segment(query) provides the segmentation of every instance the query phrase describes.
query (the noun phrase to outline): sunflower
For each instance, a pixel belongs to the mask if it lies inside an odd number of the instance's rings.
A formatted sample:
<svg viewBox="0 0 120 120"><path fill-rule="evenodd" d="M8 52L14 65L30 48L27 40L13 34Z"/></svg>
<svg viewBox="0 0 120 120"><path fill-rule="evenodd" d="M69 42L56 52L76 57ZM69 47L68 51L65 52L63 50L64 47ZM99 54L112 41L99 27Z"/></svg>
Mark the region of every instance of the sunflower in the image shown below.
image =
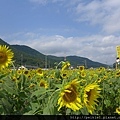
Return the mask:
<svg viewBox="0 0 120 120"><path fill-rule="evenodd" d="M44 80L40 80L39 86L41 87L48 88L48 83Z"/></svg>
<svg viewBox="0 0 120 120"><path fill-rule="evenodd" d="M105 71L105 68L104 67L100 67L99 66L98 71L101 72Z"/></svg>
<svg viewBox="0 0 120 120"><path fill-rule="evenodd" d="M120 71L117 71L116 73L116 77L120 77Z"/></svg>
<svg viewBox="0 0 120 120"><path fill-rule="evenodd" d="M81 77L84 78L86 77L86 75L85 71L81 71L80 74Z"/></svg>
<svg viewBox="0 0 120 120"><path fill-rule="evenodd" d="M60 96L58 100L58 105L60 105L58 109L58 111L62 108L60 107L64 107L64 106L73 110L74 111L78 110L82 108L81 99L79 98L79 94L77 88L77 87L79 84L80 83L76 80L73 80L73 81L69 83L69 84L64 87L63 91L61 91L60 95L58 96Z"/></svg>
<svg viewBox="0 0 120 120"><path fill-rule="evenodd" d="M116 108L116 114L117 112L120 116L120 107L118 108Z"/></svg>
<svg viewBox="0 0 120 120"><path fill-rule="evenodd" d="M0 80L0 83L4 83L4 81L2 80Z"/></svg>
<svg viewBox="0 0 120 120"><path fill-rule="evenodd" d="M10 48L5 45L0 45L0 68L4 68L9 66L8 65L12 63L12 59L14 55L14 53L10 50L12 49L8 49Z"/></svg>
<svg viewBox="0 0 120 120"><path fill-rule="evenodd" d="M62 71L69 68L70 67L70 63L67 61L65 62L63 62L62 67Z"/></svg>
<svg viewBox="0 0 120 120"><path fill-rule="evenodd" d="M35 86L35 84L31 83L29 87L30 88L36 87Z"/></svg>
<svg viewBox="0 0 120 120"><path fill-rule="evenodd" d="M17 79L17 77L15 76L11 76L11 80L14 81L18 80Z"/></svg>
<svg viewBox="0 0 120 120"><path fill-rule="evenodd" d="M98 84L99 83L103 80L99 78L97 80Z"/></svg>
<svg viewBox="0 0 120 120"><path fill-rule="evenodd" d="M36 71L36 74L42 77L44 74L43 75L43 70L40 68L39 67Z"/></svg>
<svg viewBox="0 0 120 120"><path fill-rule="evenodd" d="M64 71L60 71L60 75L64 80L64 78L68 78L70 73L68 70L62 70Z"/></svg>
<svg viewBox="0 0 120 120"><path fill-rule="evenodd" d="M25 69L24 74L27 78L31 78L31 75L29 70L26 70Z"/></svg>
<svg viewBox="0 0 120 120"><path fill-rule="evenodd" d="M94 110L95 108L95 104L96 106L98 101L97 99L100 95L100 90L102 90L98 87L100 86L95 83L91 84L90 84L85 87L84 92L84 96L83 94L84 99L84 103L87 108L88 111L91 115Z"/></svg>
<svg viewBox="0 0 120 120"><path fill-rule="evenodd" d="M84 71L85 67L83 66L79 66L80 71Z"/></svg>
<svg viewBox="0 0 120 120"><path fill-rule="evenodd" d="M77 89L79 86L80 81L79 81L76 79L72 80L69 84L74 90L78 90Z"/></svg>

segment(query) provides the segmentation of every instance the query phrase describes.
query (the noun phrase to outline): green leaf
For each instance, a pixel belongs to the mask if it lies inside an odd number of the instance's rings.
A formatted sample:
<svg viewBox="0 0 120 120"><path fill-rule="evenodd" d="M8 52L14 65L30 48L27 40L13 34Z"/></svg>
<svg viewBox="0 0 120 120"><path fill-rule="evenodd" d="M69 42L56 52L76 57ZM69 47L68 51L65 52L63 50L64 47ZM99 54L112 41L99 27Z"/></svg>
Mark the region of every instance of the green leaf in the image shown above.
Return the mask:
<svg viewBox="0 0 120 120"><path fill-rule="evenodd" d="M17 94L17 91L15 90L11 87L6 84L4 84L3 89L7 91L6 92L12 95L13 94Z"/></svg>
<svg viewBox="0 0 120 120"><path fill-rule="evenodd" d="M49 102L54 105L56 105L58 100L59 95L59 91L55 91L54 94L51 95L50 100Z"/></svg>
<svg viewBox="0 0 120 120"><path fill-rule="evenodd" d="M4 109L7 114L10 114L12 110L12 106L10 102L9 104L9 101L4 98L2 98L1 101Z"/></svg>
<svg viewBox="0 0 120 120"><path fill-rule="evenodd" d="M31 97L36 96L37 97L46 93L46 92L53 91L51 88L51 90L47 90L44 88L40 88L40 89L35 91L35 92L32 93Z"/></svg>
<svg viewBox="0 0 120 120"><path fill-rule="evenodd" d="M19 95L21 98L26 98L27 96L25 92L20 92Z"/></svg>
<svg viewBox="0 0 120 120"><path fill-rule="evenodd" d="M34 115L34 111L32 110L30 111L23 114L24 115Z"/></svg>
<svg viewBox="0 0 120 120"><path fill-rule="evenodd" d="M88 111L86 107L84 107L81 109L82 115L89 115Z"/></svg>
<svg viewBox="0 0 120 120"><path fill-rule="evenodd" d="M30 111L23 114L24 115L35 115L37 110L39 109L40 105L37 103L32 103L31 101L30 105L31 103L31 107L32 111L31 109Z"/></svg>
<svg viewBox="0 0 120 120"><path fill-rule="evenodd" d="M104 104L107 106L110 106L110 101L108 100L104 100Z"/></svg>
<svg viewBox="0 0 120 120"><path fill-rule="evenodd" d="M21 77L22 81L21 82L21 89L24 89L25 87L25 83L26 79L25 75L22 74Z"/></svg>
<svg viewBox="0 0 120 120"><path fill-rule="evenodd" d="M55 72L55 76L56 78L60 78L60 70L56 70Z"/></svg>
<svg viewBox="0 0 120 120"><path fill-rule="evenodd" d="M5 95L4 91L2 90L0 90L0 98L4 97Z"/></svg>
<svg viewBox="0 0 120 120"><path fill-rule="evenodd" d="M46 115L54 115L54 106L53 105L49 105L43 109L43 114Z"/></svg>
<svg viewBox="0 0 120 120"><path fill-rule="evenodd" d="M0 75L0 79L1 79L9 74L8 73Z"/></svg>
<svg viewBox="0 0 120 120"><path fill-rule="evenodd" d="M71 109L67 109L66 111L66 115L70 115L71 111Z"/></svg>
<svg viewBox="0 0 120 120"><path fill-rule="evenodd" d="M61 88L62 86L62 84L55 84L53 85L57 88Z"/></svg>
<svg viewBox="0 0 120 120"><path fill-rule="evenodd" d="M32 108L32 112L33 110L34 112L38 109L40 105L37 103L30 103Z"/></svg>
<svg viewBox="0 0 120 120"><path fill-rule="evenodd" d="M50 115L50 111L48 107L48 106L43 109L43 114L46 115Z"/></svg>

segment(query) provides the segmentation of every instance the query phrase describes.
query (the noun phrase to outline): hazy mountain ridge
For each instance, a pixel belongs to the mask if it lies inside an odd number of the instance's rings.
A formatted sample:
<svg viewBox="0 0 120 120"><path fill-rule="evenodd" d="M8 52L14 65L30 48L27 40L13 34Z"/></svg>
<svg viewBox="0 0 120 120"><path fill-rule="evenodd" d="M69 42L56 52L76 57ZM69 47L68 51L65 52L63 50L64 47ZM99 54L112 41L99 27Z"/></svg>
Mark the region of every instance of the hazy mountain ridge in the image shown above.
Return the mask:
<svg viewBox="0 0 120 120"><path fill-rule="evenodd" d="M52 67L52 68L56 65L53 63L59 63L60 61L64 61L64 57L59 57L51 55L45 55L34 49L28 46L24 45L11 45L4 41L5 40L0 39L0 44L9 46L13 51L14 52L14 56L15 64L16 66L23 65L29 65L36 66L44 68L45 67ZM108 67L108 65L93 61L87 58L78 56L66 56L66 60L70 62L73 67L77 67L79 65L85 65L86 68L95 67L93 68L100 67Z"/></svg>

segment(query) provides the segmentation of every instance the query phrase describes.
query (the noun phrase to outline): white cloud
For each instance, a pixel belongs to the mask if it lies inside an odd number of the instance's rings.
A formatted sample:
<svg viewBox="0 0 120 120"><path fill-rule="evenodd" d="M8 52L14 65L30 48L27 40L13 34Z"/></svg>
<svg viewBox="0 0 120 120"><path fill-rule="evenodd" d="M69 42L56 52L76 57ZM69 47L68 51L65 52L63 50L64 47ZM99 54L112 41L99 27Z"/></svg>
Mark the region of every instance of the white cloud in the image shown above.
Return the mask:
<svg viewBox="0 0 120 120"><path fill-rule="evenodd" d="M58 2L63 2L65 0L28 0L31 2L43 5L47 4L49 2L55 3Z"/></svg>
<svg viewBox="0 0 120 120"><path fill-rule="evenodd" d="M38 34L32 33L23 33L25 34L20 34L17 38L16 35L14 40L13 38L14 35L12 35L12 41L9 35L9 40L11 40L9 44L13 44L26 45L31 47L34 49L35 49L44 54L51 55L60 56L64 56L75 55L88 58L94 61L99 61L97 62L112 64L115 62L116 56L116 46L119 45L120 45L120 37L117 37L113 35L105 36L98 35L82 37L66 37L58 35L50 36L42 36ZM24 37L22 38L18 37L20 36ZM6 39L8 39L7 37Z"/></svg>
<svg viewBox="0 0 120 120"><path fill-rule="evenodd" d="M77 16L78 14L78 18L77 21L87 21L94 25L97 24L101 24L102 26L102 27L103 32L109 33L109 34L117 32L120 32L120 22L119 20L120 16L119 11L120 13L120 0L94 0L88 3L83 2L85 1L79 3L76 7L76 11L75 9Z"/></svg>
<svg viewBox="0 0 120 120"><path fill-rule="evenodd" d="M33 2L39 4L43 4L43 5L47 3L47 0L30 0L30 2Z"/></svg>
<svg viewBox="0 0 120 120"><path fill-rule="evenodd" d="M92 25L101 25L103 33L110 34L118 32L119 34L120 30L120 20L119 22L120 14L120 0L93 0L89 1L85 0L31 0L29 1L34 2L40 4L44 4L44 5L48 3L54 3L58 2L58 3L62 4L62 6L66 7L67 10L66 11L72 14L77 15L72 18L76 20L76 21L83 22L87 21L88 22Z"/></svg>

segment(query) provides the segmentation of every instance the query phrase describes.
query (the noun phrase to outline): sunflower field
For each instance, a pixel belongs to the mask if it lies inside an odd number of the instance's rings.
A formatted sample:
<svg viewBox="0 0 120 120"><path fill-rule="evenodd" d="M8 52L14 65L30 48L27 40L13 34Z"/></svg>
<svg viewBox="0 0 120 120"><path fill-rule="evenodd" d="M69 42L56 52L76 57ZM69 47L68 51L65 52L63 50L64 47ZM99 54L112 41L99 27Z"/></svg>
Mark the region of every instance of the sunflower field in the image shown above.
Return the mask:
<svg viewBox="0 0 120 120"><path fill-rule="evenodd" d="M3 115L120 115L120 69L106 69L102 67L94 69L87 69L83 66L79 66L79 68L73 69L69 69L70 63L69 61L65 61L60 63L62 64L61 69L56 68L54 69L43 70L42 68L34 69L27 69L23 68L19 69L15 69L13 60L14 54L10 48L4 45L0 45L0 114ZM12 65L14 69L9 68Z"/></svg>

